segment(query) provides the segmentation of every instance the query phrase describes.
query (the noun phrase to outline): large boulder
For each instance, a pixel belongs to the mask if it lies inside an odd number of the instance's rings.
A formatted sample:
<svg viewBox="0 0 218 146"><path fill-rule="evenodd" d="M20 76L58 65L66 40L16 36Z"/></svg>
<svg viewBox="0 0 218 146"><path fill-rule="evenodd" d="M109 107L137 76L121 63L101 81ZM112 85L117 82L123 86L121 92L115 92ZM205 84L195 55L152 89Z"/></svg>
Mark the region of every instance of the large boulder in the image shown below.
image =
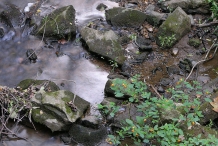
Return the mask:
<svg viewBox="0 0 218 146"><path fill-rule="evenodd" d="M75 18L75 10L73 6L72 5L68 5L70 6L67 6L57 9L48 15L43 19L38 27L35 32L36 35L43 35L47 37L52 37L57 38L59 39L64 38L69 40L74 38L76 33Z"/></svg>
<svg viewBox="0 0 218 146"><path fill-rule="evenodd" d="M107 22L113 25L113 26L117 26L121 27L125 26L126 27L134 27L136 28L142 25L146 19L147 15L144 13L133 9L129 9L118 7L114 8L113 8L106 11L106 18Z"/></svg>
<svg viewBox="0 0 218 146"><path fill-rule="evenodd" d="M210 8L208 3L204 0L166 0L168 1L164 1L161 3L161 7L162 9L171 11L176 9L177 7L181 7L185 12L190 13L201 13L205 14L210 12Z"/></svg>
<svg viewBox="0 0 218 146"><path fill-rule="evenodd" d="M40 89L31 100L33 105L32 116L34 120L35 121L44 125L51 129L51 131L59 131L66 130L70 127L67 127L78 119L82 117L89 107L90 103L86 101L72 93L73 92L61 90L53 92L46 92L42 89Z"/></svg>
<svg viewBox="0 0 218 146"><path fill-rule="evenodd" d="M88 46L90 51L98 54L111 60L113 60L117 62L119 64L123 64L123 63L125 60L124 51L121 46L119 39L119 38L112 30L103 32L87 27L83 27L81 30L81 35L82 37L85 41Z"/></svg>
<svg viewBox="0 0 218 146"><path fill-rule="evenodd" d="M171 47L178 41L186 34L191 30L191 21L188 15L179 7L173 12L173 13L169 15L166 21L165 20L161 26L160 26L156 35L156 40L158 45L163 47L164 48L169 48Z"/></svg>

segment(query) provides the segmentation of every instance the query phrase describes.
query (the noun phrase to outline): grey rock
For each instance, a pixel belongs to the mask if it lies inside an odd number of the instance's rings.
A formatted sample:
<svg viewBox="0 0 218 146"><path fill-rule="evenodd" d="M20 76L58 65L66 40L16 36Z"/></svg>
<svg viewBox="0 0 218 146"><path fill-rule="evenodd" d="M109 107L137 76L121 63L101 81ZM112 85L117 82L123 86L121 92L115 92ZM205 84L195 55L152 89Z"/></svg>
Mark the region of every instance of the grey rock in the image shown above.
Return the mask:
<svg viewBox="0 0 218 146"><path fill-rule="evenodd" d="M166 11L168 10L169 12L169 7L171 11L176 9L177 7L181 7L185 12L190 13L201 13L205 14L209 13L210 9L209 4L204 0L167 0L169 1L165 1L161 3L161 8Z"/></svg>
<svg viewBox="0 0 218 146"><path fill-rule="evenodd" d="M119 39L119 38L112 30L108 31L104 31L104 32L96 30L91 28L85 27L84 26L81 30L81 35L82 37L85 41L88 46L90 51L98 54L111 60L115 61L119 64L122 65L124 62L126 58L124 54L124 49L122 49Z"/></svg>
<svg viewBox="0 0 218 146"><path fill-rule="evenodd" d="M141 51L148 51L152 50L151 41L150 39L147 39L143 37L137 36L139 37L137 37L135 42L137 46L138 46Z"/></svg>
<svg viewBox="0 0 218 146"><path fill-rule="evenodd" d="M32 111L32 116L34 121L44 125L48 127L52 131L59 131L68 130L68 126L74 122L78 119L81 118L90 105L89 103L78 96L74 95L72 92L68 91L61 90L53 92L45 92L45 91L41 89L36 93L39 93L35 95L37 95L41 94L41 98L35 96L35 97L31 98L31 101L34 107Z"/></svg>
<svg viewBox="0 0 218 146"><path fill-rule="evenodd" d="M110 9L106 11L106 18L107 22L113 25L113 26L124 27L134 27L136 28L142 25L146 19L146 17L147 17L145 13L132 9L128 9L119 7L115 7L117 8Z"/></svg>

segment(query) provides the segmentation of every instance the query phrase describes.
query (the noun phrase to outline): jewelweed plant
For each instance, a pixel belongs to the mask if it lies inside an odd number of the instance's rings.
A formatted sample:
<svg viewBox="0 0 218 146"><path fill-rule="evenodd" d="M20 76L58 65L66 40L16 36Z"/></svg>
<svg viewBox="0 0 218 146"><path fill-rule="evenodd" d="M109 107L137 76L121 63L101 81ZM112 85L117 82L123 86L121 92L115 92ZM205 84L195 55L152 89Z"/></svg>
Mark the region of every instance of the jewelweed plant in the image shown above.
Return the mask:
<svg viewBox="0 0 218 146"><path fill-rule="evenodd" d="M129 103L137 105L137 111L141 113L141 116L137 116L132 119L126 119L122 124L121 128L113 135L108 135L107 142L114 145L120 145L125 138L130 138L134 141L135 145L140 145L144 144L153 145L170 146L168 145L179 146L205 146L210 145L214 146L218 145L218 139L214 135L210 135L206 138L202 138L200 134L197 136L193 137L193 135L185 134L181 128L181 124L186 125L189 129L197 123L203 115L199 108L201 103L199 98L202 96L208 96L208 91L203 92L202 88L198 82L194 81L190 84L182 79L178 82L175 88L171 88L166 91L172 96L168 99L163 97L158 98L156 97L152 97L152 95L148 90L146 84L143 82L138 80L139 76L137 75L129 80L118 79L114 79L111 85L111 89L115 91L115 96L120 97L127 95L129 96ZM173 119L173 121L169 123L162 123L161 118L161 114L165 109L169 109L176 108L175 102L180 102L182 105L182 111L180 117ZM100 109L106 109L105 112L109 114L108 110L113 112L116 111L115 104L110 103L109 106L111 107L100 106ZM210 101L207 97L205 101ZM113 116L116 114L112 114Z"/></svg>

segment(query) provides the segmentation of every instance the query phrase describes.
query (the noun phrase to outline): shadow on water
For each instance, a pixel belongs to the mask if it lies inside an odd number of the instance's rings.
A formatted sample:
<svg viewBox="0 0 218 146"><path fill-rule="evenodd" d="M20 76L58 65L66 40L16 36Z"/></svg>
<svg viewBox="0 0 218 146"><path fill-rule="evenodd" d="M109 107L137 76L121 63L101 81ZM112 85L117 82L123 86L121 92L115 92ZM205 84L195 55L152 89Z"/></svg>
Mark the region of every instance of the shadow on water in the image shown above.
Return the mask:
<svg viewBox="0 0 218 146"><path fill-rule="evenodd" d="M41 39L34 36L29 36L23 37L20 28L16 28L12 30L13 34L9 34L10 30L7 30L6 36L11 37L4 41L0 40L0 51L1 49L0 58L0 84L4 86L14 87L21 81L28 78L39 79L45 79L53 81L62 89L71 91L93 104L102 102L104 96L103 93L108 73L93 64L81 55L86 52L81 46L75 45L71 42L60 46L65 55L58 57L55 53L58 48L49 48L43 47L45 44ZM104 17L104 12L97 11L96 6L103 1L109 8L117 5L116 3L100 0L49 0L45 0L45 1L40 8L41 12L41 16L45 15L57 8L68 5L73 5L76 10L76 16L78 28L91 20ZM26 137L34 146L56 146L65 145L60 140L58 135L54 135L46 130L40 130L36 131L21 125L16 126L12 126L12 130L15 130L18 135L22 137ZM0 10L3 10L5 3L10 3L16 5L23 11L27 4L37 2L37 0L23 0L21 1L15 0L0 1ZM5 141L4 144L8 146L30 146L31 144L27 141L16 139L18 140L13 140ZM35 52L38 58L36 63L31 63L27 58L26 53L27 49L33 49Z"/></svg>

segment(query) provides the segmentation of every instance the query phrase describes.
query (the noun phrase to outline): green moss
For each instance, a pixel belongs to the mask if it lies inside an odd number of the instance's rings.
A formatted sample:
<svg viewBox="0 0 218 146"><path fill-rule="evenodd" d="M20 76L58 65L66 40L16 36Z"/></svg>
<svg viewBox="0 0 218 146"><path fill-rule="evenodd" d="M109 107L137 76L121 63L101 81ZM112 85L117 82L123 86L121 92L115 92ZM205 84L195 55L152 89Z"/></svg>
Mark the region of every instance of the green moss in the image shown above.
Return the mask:
<svg viewBox="0 0 218 146"><path fill-rule="evenodd" d="M201 44L201 43L200 39L196 38L191 38L193 39L190 39L188 43L190 44L188 45L195 47L196 48L200 46Z"/></svg>

